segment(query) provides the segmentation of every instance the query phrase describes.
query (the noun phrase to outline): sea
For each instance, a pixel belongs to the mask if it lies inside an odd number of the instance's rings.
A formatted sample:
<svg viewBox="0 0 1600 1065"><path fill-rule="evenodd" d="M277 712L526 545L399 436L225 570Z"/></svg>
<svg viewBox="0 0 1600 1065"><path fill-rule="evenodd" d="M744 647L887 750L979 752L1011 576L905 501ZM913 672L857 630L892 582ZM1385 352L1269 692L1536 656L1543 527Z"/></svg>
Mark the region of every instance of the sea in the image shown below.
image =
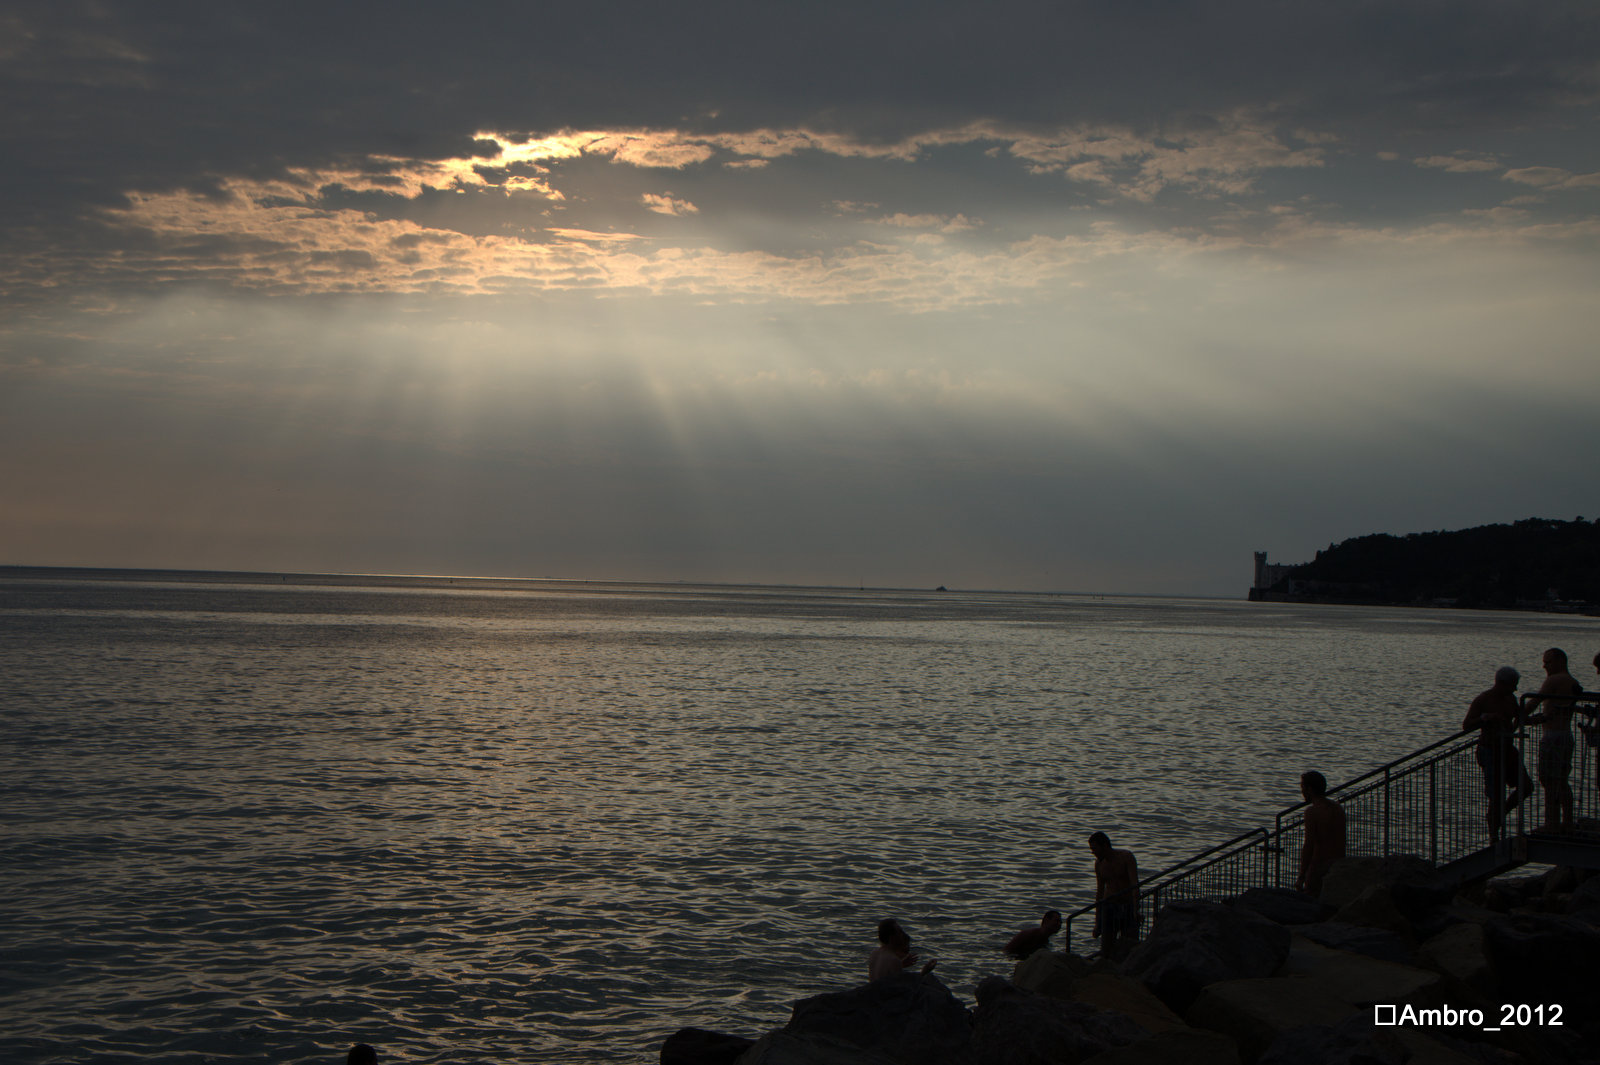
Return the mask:
<svg viewBox="0 0 1600 1065"><path fill-rule="evenodd" d="M1542 649L1556 644L1585 664L1600 646L1600 619L1548 614L1273 604L1230 599L429 578L6 569L0 573L0 1054L3 1062L334 1063L358 1040L377 1047L380 1062L654 1062L668 1034L690 1025L755 1036L784 1023L795 1000L862 983L878 920L896 916L957 995L1010 966L997 947L1049 907L1069 912L1093 897L1089 833L1104 830L1149 872L1261 824L1298 800L1298 774L1315 767L1336 784L1456 731L1468 702L1505 663L1536 679Z"/></svg>

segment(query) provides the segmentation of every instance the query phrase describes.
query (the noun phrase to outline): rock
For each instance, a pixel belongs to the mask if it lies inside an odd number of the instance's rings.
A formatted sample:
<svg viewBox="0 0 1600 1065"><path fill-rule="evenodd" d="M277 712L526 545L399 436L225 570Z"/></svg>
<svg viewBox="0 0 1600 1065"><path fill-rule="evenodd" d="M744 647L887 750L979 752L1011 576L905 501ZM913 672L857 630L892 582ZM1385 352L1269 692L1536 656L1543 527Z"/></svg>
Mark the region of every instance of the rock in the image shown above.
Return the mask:
<svg viewBox="0 0 1600 1065"><path fill-rule="evenodd" d="M1405 855L1393 855L1385 857L1347 857L1334 862L1325 876L1319 900L1337 909L1347 905L1368 889L1375 886L1390 887L1401 883L1432 886L1436 875L1434 865L1420 857Z"/></svg>
<svg viewBox="0 0 1600 1065"><path fill-rule="evenodd" d="M1368 1020L1368 1015L1326 993L1307 980L1266 978L1225 981L1208 986L1200 994L1184 1017L1191 1025L1219 1032L1232 1038L1238 1045L1241 1057L1246 1062L1255 1062L1281 1034L1310 1025L1335 1025L1354 1015Z"/></svg>
<svg viewBox="0 0 1600 1065"><path fill-rule="evenodd" d="M1072 1065L1109 1049L1147 1038L1146 1030L1122 1014L1079 1003L1014 989L1009 993L987 993L973 1017L972 1058L974 1065Z"/></svg>
<svg viewBox="0 0 1600 1065"><path fill-rule="evenodd" d="M1600 876L1587 878L1573 890L1567 904L1567 913L1576 915L1594 912L1600 913Z"/></svg>
<svg viewBox="0 0 1600 1065"><path fill-rule="evenodd" d="M1298 935L1293 938L1289 954L1278 975L1308 981L1322 994L1354 1007L1368 1009L1375 1003L1430 1005L1441 1003L1448 995L1443 978L1436 972L1381 960L1362 954L1332 949Z"/></svg>
<svg viewBox="0 0 1600 1065"><path fill-rule="evenodd" d="M1331 948L1359 953L1399 964L1411 964L1414 956L1410 945L1402 938L1389 931L1339 922L1325 922L1319 924L1300 926L1295 930L1297 934Z"/></svg>
<svg viewBox="0 0 1600 1065"><path fill-rule="evenodd" d="M1496 916L1496 912L1467 902L1462 896L1457 896L1445 905L1435 909L1424 921L1412 922L1420 942L1430 939L1451 926L1461 923L1481 924Z"/></svg>
<svg viewBox="0 0 1600 1065"><path fill-rule="evenodd" d="M663 1045L660 1057L661 1065L732 1065L755 1042L747 1038L691 1027L681 1029L668 1038Z"/></svg>
<svg viewBox="0 0 1600 1065"><path fill-rule="evenodd" d="M1486 953L1504 1001L1524 1003L1591 1003L1600 997L1600 970L1594 963L1600 955L1600 929L1569 916L1541 914L1500 917L1483 925ZM1583 1020L1575 1016L1568 1021Z"/></svg>
<svg viewBox="0 0 1600 1065"><path fill-rule="evenodd" d="M1337 911L1332 920L1341 923L1379 929L1393 933L1409 944L1414 943L1414 931L1410 922L1400 911L1394 901L1389 888L1382 885L1374 885L1367 888Z"/></svg>
<svg viewBox="0 0 1600 1065"><path fill-rule="evenodd" d="M1164 1004L1141 982L1130 977L1109 973L1096 973L1082 977L1071 985L1066 997L1073 1001L1098 1008L1111 1010L1129 1017L1148 1032L1152 1033L1185 1028L1184 1022Z"/></svg>
<svg viewBox="0 0 1600 1065"><path fill-rule="evenodd" d="M1089 971L1091 964L1079 956L1063 952L1042 950L1015 964L1011 982L1018 988L1056 997L1067 997L1067 992L1075 980Z"/></svg>
<svg viewBox="0 0 1600 1065"><path fill-rule="evenodd" d="M1495 979L1488 960L1483 929L1478 923L1462 922L1451 925L1425 942L1417 951L1418 961L1442 973L1450 975L1486 999L1493 998L1496 992Z"/></svg>
<svg viewBox="0 0 1600 1065"><path fill-rule="evenodd" d="M1391 1033L1375 1028L1367 1017L1357 1015L1332 1025L1313 1024L1279 1033L1257 1061L1257 1065L1405 1065L1411 1055L1407 1047Z"/></svg>
<svg viewBox="0 0 1600 1065"><path fill-rule="evenodd" d="M1230 905L1256 913L1279 924L1296 925L1325 921L1332 916L1334 909L1301 892L1286 888L1252 888L1227 901Z"/></svg>
<svg viewBox="0 0 1600 1065"><path fill-rule="evenodd" d="M818 1034L790 1033L780 1029L770 1033L757 1042L736 1061L736 1065L900 1065L895 1060L873 1051L865 1050L849 1043Z"/></svg>
<svg viewBox="0 0 1600 1065"><path fill-rule="evenodd" d="M1532 875L1499 876L1491 879L1484 885L1484 904L1487 908L1503 913L1525 906L1542 896L1544 874Z"/></svg>
<svg viewBox="0 0 1600 1065"><path fill-rule="evenodd" d="M1550 908L1548 904L1552 897L1559 894L1571 894L1583 881L1581 871L1571 866L1554 866L1541 877L1541 894L1546 904L1546 909Z"/></svg>
<svg viewBox="0 0 1600 1065"><path fill-rule="evenodd" d="M849 991L820 995L799 1001L793 1006L793 1015L783 1031L791 1035L819 1036L872 1052L905 1065L954 1065L968 1063L972 1019L966 1007L933 975L905 974L867 984Z"/></svg>
<svg viewBox="0 0 1600 1065"><path fill-rule="evenodd" d="M1249 911L1210 902L1180 902L1163 907L1150 934L1123 963L1121 971L1144 982L1168 1007L1181 1014L1193 1003L1203 987L1219 981L1268 976L1280 967L1288 951L1290 935L1287 929Z"/></svg>
<svg viewBox="0 0 1600 1065"><path fill-rule="evenodd" d="M1156 1034L1148 1039L1109 1050L1085 1060L1082 1065L1226 1065L1241 1065L1238 1049L1234 1041L1218 1033L1187 1028L1181 1028Z"/></svg>
<svg viewBox="0 0 1600 1065"><path fill-rule="evenodd" d="M1405 878L1388 886L1392 901L1404 918L1413 925L1430 920L1438 911L1451 905L1454 899L1455 892L1454 883L1435 872L1430 878Z"/></svg>
<svg viewBox="0 0 1600 1065"><path fill-rule="evenodd" d="M1514 1052L1482 1043L1472 1043L1446 1036L1430 1036L1415 1028L1397 1027L1392 1032L1411 1054L1406 1065L1522 1065L1524 1059Z"/></svg>

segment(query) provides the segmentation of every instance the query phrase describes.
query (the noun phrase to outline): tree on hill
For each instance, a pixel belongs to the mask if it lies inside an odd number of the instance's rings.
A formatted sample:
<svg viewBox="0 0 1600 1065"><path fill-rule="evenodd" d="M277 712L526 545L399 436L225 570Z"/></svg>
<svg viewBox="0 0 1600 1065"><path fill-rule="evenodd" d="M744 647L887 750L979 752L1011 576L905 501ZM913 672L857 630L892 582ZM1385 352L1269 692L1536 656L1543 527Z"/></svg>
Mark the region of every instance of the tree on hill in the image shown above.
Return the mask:
<svg viewBox="0 0 1600 1065"><path fill-rule="evenodd" d="M1530 518L1507 525L1487 525L1464 530L1413 533L1403 536L1375 534L1350 539L1317 552L1315 560L1293 567L1278 589L1383 602L1408 603L1450 599L1463 606L1502 607L1551 599L1600 603L1600 522L1587 522L1580 517L1572 521Z"/></svg>

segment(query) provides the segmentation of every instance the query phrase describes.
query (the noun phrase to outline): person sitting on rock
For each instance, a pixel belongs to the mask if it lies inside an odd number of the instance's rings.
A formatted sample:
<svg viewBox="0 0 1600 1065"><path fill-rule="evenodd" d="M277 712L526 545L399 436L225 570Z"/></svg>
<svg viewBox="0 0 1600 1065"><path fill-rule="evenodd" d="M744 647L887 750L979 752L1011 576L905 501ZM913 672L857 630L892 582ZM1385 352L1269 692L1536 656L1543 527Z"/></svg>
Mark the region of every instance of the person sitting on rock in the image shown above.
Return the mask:
<svg viewBox="0 0 1600 1065"><path fill-rule="evenodd" d="M874 982L897 975L916 964L919 956L911 951L911 938L895 919L889 918L879 923L878 930L879 945L869 954L869 981ZM930 972L938 963L931 959L919 970L924 974Z"/></svg>
<svg viewBox="0 0 1600 1065"><path fill-rule="evenodd" d="M1319 771L1309 771L1302 775L1300 781L1302 795L1310 804L1304 816L1305 834L1298 878L1293 886L1315 898L1319 897L1324 877L1332 864L1346 853L1346 818L1343 806L1326 796L1327 781Z"/></svg>
<svg viewBox="0 0 1600 1065"><path fill-rule="evenodd" d="M1025 928L1016 933L1002 949L1005 954L1019 958L1025 958L1038 951L1049 948L1049 939L1063 926L1059 911L1053 909L1046 912L1038 926Z"/></svg>
<svg viewBox="0 0 1600 1065"><path fill-rule="evenodd" d="M1095 857L1094 867L1097 881L1097 898L1096 917L1092 934L1102 940L1102 956L1113 961L1117 958L1122 940L1137 940L1139 928L1139 906L1138 873L1135 857L1130 851L1114 849L1108 836L1103 832L1097 831L1089 837L1088 844Z"/></svg>

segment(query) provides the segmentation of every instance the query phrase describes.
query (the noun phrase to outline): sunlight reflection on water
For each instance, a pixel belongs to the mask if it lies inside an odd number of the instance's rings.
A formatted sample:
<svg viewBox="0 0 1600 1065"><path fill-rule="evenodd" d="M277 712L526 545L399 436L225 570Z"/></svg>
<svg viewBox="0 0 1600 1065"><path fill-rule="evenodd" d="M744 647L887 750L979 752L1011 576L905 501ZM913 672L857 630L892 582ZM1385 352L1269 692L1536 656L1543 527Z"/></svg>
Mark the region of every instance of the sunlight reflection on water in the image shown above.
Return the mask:
<svg viewBox="0 0 1600 1065"><path fill-rule="evenodd" d="M1339 781L1450 732L1496 665L1509 661L1531 674L1543 646L1595 642L1592 619L1161 600L588 586L478 589L0 581L1 788L8 831L0 857L0 1058L23 1063L96 1055L141 1060L330 1061L356 1039L378 1044L386 1060L614 1061L652 1059L664 1035L689 1023L754 1034L784 1021L792 999L856 982L878 918L898 914L958 994L1006 966L995 946L1046 907L1081 904L1093 887L1082 839L1103 828L1152 870L1263 821L1294 799L1297 772L1314 765Z"/></svg>

